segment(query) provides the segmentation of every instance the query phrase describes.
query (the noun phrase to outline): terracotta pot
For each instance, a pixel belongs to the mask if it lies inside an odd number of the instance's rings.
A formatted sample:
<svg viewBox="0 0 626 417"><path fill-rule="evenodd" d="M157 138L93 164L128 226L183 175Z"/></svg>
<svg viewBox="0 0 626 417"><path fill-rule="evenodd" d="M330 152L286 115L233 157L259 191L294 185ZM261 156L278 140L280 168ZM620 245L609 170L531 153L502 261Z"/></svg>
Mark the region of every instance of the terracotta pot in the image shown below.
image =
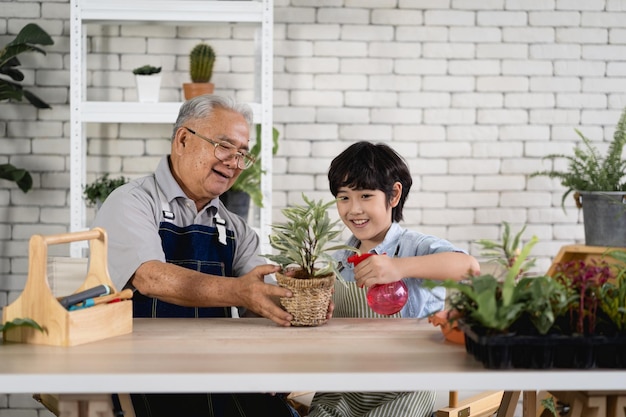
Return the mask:
<svg viewBox="0 0 626 417"><path fill-rule="evenodd" d="M214 90L214 83L183 83L184 96L186 100L188 100L197 96L207 94L213 94Z"/></svg>
<svg viewBox="0 0 626 417"><path fill-rule="evenodd" d="M293 296L289 298L280 298L281 305L294 317L290 324L293 326L318 326L326 323L328 308L332 298L332 291L334 287L335 275L333 274L324 277L314 278L295 278L278 273L276 273L277 282L282 287L289 288L292 292Z"/></svg>
<svg viewBox="0 0 626 417"><path fill-rule="evenodd" d="M442 332L446 340L453 343L458 344L465 345L465 336L463 331L458 328L458 324L456 321L450 322L449 315L447 311L440 311L428 317L428 321L435 326L440 326Z"/></svg>

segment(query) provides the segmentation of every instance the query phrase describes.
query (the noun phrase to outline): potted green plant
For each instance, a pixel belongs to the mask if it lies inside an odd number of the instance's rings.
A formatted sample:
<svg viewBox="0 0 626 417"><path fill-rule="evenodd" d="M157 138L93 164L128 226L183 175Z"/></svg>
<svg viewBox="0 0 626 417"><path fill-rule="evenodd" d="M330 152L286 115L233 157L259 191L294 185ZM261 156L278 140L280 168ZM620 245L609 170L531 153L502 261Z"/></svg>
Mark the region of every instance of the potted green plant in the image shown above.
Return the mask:
<svg viewBox="0 0 626 417"><path fill-rule="evenodd" d="M577 207L582 208L585 231L585 241L588 246L611 246L626 247L626 160L622 158L622 152L626 143L626 107L622 112L605 156L603 156L595 145L577 129L575 131L582 140L582 147L577 145L574 149L573 155L557 154L547 155L544 159L556 160L563 159L568 162L567 170L546 170L533 173L530 177L541 176L546 176L559 179L566 190L562 197L563 209L565 200L573 191Z"/></svg>
<svg viewBox="0 0 626 417"><path fill-rule="evenodd" d="M535 275L526 271L533 261L528 256L537 239L533 238L520 248L510 242L520 242L520 232L512 240L506 226L503 243L480 241L494 256L499 249L503 255L499 260L505 267L505 275L501 279L488 273L470 277L460 282L444 281L443 285L452 291L448 294L449 316L458 322L465 335L466 351L489 368L582 368L597 367L620 368L626 367L626 273L626 254L623 250L609 251L597 258L582 259L578 258L556 261L551 270L551 275ZM608 262L609 255L615 258L615 262Z"/></svg>
<svg viewBox="0 0 626 417"><path fill-rule="evenodd" d="M159 102L159 94L161 82L161 67L157 67L150 65L143 65L145 66L138 67L133 70L135 77L138 99L139 102Z"/></svg>
<svg viewBox="0 0 626 417"><path fill-rule="evenodd" d="M339 220L331 221L327 210L336 202L333 200L326 203L308 198L302 194L304 204L290 206L283 209L282 213L286 219L286 222L272 224L272 232L269 237L270 246L278 253L262 255L281 266L281 271L276 274L278 285L291 289L293 297L280 299L282 306L293 315L292 326L317 326L326 322L328 309L336 276L341 279L336 260L332 256L332 252L343 249L359 252L356 248L342 244L332 244L333 240L340 236L341 231L336 228Z"/></svg>
<svg viewBox="0 0 626 417"><path fill-rule="evenodd" d="M198 43L190 52L190 68L189 68L191 83L184 83L183 86L185 99L187 100L202 94L212 94L214 90L214 84L210 82L212 77L216 56L214 49L209 45L205 43Z"/></svg>
<svg viewBox="0 0 626 417"><path fill-rule="evenodd" d="M23 52L37 52L46 56L46 52L36 45L48 46L54 43L51 37L38 24L30 23L23 27L15 38L0 50L0 101L21 101L25 99L38 109L50 109L49 105L32 92L24 88L20 82L24 79L24 75L18 68L21 64L18 57ZM9 163L2 163L0 167L0 178L13 182L24 192L30 191L33 182L30 173Z"/></svg>
<svg viewBox="0 0 626 417"><path fill-rule="evenodd" d="M609 280L602 285L599 296L600 308L607 316L614 327L616 333L626 335L626 252L615 250L607 252L607 256L617 260L616 264L611 265L615 268L615 275L614 280Z"/></svg>
<svg viewBox="0 0 626 417"><path fill-rule="evenodd" d="M500 277L491 273L472 276L462 281L447 280L439 284L450 290L449 303L457 318L463 321L465 325L473 326L481 334L506 334L513 331L514 325L524 313L530 313L529 318L540 333L546 333L554 319L550 306L551 302L545 290L552 290L547 282L547 277L534 277L526 272L535 262L529 258L530 251L537 242L536 236L520 248L520 238L524 228L511 239L509 223L504 223L503 239L501 243L488 240L477 241L485 250L484 254L491 257L503 267L504 276ZM535 306L529 311L529 302ZM425 284L434 287L434 283Z"/></svg>
<svg viewBox="0 0 626 417"><path fill-rule="evenodd" d="M263 207L263 195L261 189L261 177L264 172L261 167L261 153L262 143L261 124L256 124L256 142L249 152L254 157L256 161L252 166L242 171L229 190L219 197L228 209L246 219L248 218L249 207L251 201L258 207ZM272 154L276 155L278 148L279 131L273 127L272 132L273 139Z"/></svg>
<svg viewBox="0 0 626 417"><path fill-rule="evenodd" d="M112 191L116 188L129 181L126 177L122 176L115 178L109 178L109 174L105 173L93 182L85 186L83 192L83 196L89 206L96 206L98 209L100 206Z"/></svg>

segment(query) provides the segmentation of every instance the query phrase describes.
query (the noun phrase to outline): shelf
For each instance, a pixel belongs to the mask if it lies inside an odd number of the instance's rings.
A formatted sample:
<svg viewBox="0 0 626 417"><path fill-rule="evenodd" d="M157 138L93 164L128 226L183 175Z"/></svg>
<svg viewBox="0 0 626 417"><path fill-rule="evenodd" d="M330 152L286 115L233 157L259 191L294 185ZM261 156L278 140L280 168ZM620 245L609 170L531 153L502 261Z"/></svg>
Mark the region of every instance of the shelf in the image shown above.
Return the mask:
<svg viewBox="0 0 626 417"><path fill-rule="evenodd" d="M109 23L113 21L144 22L170 22L174 23L189 22L201 23L206 22L261 22L263 18L263 3L255 1L184 0L175 2L160 0L81 0L81 18L92 23Z"/></svg>
<svg viewBox="0 0 626 417"><path fill-rule="evenodd" d="M255 76L254 97L249 104L253 111L253 123L262 125L262 136L267 137L272 135L273 57L273 0L70 0L70 120L70 231L86 230L86 212L82 195L86 174L87 138L85 124L90 123L123 123L174 124L182 102L141 103L129 102L87 101L87 83L86 59L89 50L87 44L87 25L92 24L113 25L143 23L166 25L229 23L253 24L257 26L254 40L255 48ZM272 142L268 141L263 143L261 151L261 168L264 173L261 179L261 188L264 207L260 210L261 252L268 253L271 249L268 238L272 214L271 202L272 180ZM82 247L73 243L70 249L71 257L82 257Z"/></svg>
<svg viewBox="0 0 626 417"><path fill-rule="evenodd" d="M162 123L173 124L176 120L182 102L167 102L151 103L129 102L83 102L81 110L81 121L89 123ZM260 123L260 103L248 103L253 110L255 123Z"/></svg>

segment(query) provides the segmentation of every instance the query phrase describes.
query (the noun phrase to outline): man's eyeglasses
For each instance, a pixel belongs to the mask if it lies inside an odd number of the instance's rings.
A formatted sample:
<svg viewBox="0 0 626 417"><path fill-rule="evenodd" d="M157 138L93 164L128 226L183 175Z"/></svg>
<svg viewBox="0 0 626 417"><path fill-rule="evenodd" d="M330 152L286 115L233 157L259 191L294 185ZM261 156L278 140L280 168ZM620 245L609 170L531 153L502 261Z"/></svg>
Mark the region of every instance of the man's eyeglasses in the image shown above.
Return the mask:
<svg viewBox="0 0 626 417"><path fill-rule="evenodd" d="M233 158L237 158L237 167L240 169L245 170L254 164L255 158L248 153L245 153L239 150L233 145L226 141L217 142L197 133L193 130L187 127L183 127L192 134L208 142L214 146L214 154L217 159L223 162L230 162Z"/></svg>

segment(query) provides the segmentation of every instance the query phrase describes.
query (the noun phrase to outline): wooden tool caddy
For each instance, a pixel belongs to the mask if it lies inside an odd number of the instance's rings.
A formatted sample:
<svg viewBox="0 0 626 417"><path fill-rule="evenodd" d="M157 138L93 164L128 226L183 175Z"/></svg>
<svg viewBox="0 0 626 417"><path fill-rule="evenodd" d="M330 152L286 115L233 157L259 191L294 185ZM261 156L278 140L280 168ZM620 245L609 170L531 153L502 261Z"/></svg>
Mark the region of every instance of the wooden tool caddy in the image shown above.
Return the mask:
<svg viewBox="0 0 626 417"><path fill-rule="evenodd" d="M47 272L47 247L51 245L86 240L90 241L90 260L86 278L80 287L74 291L78 292L102 284L110 286L112 291L117 292L108 274L107 261L107 235L104 229L96 228L86 231L44 236L34 234L29 241L29 266L28 277L24 290L15 301L3 309L3 323L18 318L31 318L46 331L42 332L28 327L12 328L4 332L4 341L63 346L72 346L120 335L132 332L132 300L127 300L70 311L61 305L50 289Z"/></svg>

